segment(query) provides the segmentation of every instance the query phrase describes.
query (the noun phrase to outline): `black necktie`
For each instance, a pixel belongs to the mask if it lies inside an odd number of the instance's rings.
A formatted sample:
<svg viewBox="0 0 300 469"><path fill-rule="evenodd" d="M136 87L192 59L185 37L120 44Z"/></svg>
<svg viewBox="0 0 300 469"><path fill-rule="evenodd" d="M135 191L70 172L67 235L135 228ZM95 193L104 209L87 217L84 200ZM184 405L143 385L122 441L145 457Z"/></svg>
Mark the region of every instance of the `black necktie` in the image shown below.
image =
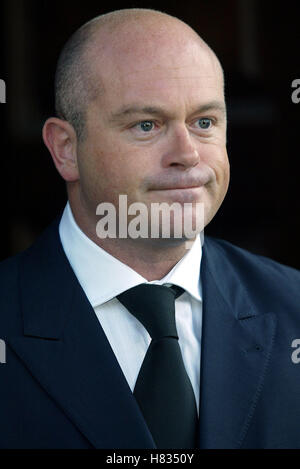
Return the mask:
<svg viewBox="0 0 300 469"><path fill-rule="evenodd" d="M142 284L123 293L116 298L144 325L152 339L141 367L134 390L134 394L158 449L183 449L196 447L197 421L197 411L194 393L182 359L175 320L175 299L184 291L180 288L174 286L170 288L157 285Z"/></svg>

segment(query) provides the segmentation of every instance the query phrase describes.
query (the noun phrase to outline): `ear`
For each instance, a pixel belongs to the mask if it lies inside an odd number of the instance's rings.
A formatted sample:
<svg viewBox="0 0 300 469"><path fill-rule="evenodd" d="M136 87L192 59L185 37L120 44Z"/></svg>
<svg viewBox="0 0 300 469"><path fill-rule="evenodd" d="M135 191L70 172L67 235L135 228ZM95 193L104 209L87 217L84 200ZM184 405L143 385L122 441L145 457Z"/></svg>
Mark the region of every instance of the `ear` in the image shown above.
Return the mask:
<svg viewBox="0 0 300 469"><path fill-rule="evenodd" d="M45 123L43 129L43 140L51 155L55 165L58 171L64 180L68 182L74 182L79 180L79 175L77 163L77 140L76 133L72 125L71 125L66 121L56 118L50 118Z"/></svg>

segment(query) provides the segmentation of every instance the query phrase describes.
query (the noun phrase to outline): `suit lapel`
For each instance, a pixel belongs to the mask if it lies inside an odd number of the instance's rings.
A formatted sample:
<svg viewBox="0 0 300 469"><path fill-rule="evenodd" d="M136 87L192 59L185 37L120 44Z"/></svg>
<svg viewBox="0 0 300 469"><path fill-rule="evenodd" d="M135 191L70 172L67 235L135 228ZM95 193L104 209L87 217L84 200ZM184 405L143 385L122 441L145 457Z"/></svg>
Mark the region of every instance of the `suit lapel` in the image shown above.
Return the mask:
<svg viewBox="0 0 300 469"><path fill-rule="evenodd" d="M203 293L203 320L202 341L199 438L200 448L237 448L241 447L251 421L258 399L263 388L264 380L270 359L275 331L276 319L274 314L255 310L242 286L233 266L227 261L225 252L218 245L214 246L212 241L206 238L203 254L201 270Z"/></svg>
<svg viewBox="0 0 300 469"><path fill-rule="evenodd" d="M56 402L61 409L95 448L155 448L153 440L120 367L94 311L83 292L66 258L59 240L57 221L28 252L21 256L20 283L24 324L24 336L8 338L10 345L43 388Z"/></svg>

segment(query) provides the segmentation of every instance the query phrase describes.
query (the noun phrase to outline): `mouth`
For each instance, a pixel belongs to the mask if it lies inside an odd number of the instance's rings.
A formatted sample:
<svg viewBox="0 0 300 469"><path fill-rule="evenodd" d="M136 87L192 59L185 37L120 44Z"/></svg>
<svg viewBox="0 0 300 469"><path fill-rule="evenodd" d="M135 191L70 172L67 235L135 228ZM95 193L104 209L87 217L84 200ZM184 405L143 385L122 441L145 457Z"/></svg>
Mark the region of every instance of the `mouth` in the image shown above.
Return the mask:
<svg viewBox="0 0 300 469"><path fill-rule="evenodd" d="M151 191L181 191L192 190L194 191L202 188L211 182L212 178L210 174L204 173L191 176L193 175L187 175L184 178L183 175L177 175L177 177L169 177L164 179L153 181L148 188Z"/></svg>
<svg viewBox="0 0 300 469"><path fill-rule="evenodd" d="M161 191L168 191L181 190L185 190L198 189L203 187L205 185L203 184L200 185L188 186L181 185L183 186L176 186L166 187L154 189L152 190Z"/></svg>
<svg viewBox="0 0 300 469"><path fill-rule="evenodd" d="M204 189L204 185L199 186L174 186L166 188L161 189L156 189L151 191L155 195L161 200L166 201L184 203L191 203L200 202L200 197L202 194Z"/></svg>

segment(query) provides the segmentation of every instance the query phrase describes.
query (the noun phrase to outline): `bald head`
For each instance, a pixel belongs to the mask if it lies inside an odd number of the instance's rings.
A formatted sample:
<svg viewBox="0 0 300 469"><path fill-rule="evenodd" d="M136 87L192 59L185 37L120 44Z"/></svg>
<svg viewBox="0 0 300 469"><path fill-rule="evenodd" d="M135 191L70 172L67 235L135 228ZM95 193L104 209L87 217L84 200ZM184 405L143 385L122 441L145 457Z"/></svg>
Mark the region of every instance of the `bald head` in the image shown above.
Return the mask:
<svg viewBox="0 0 300 469"><path fill-rule="evenodd" d="M101 81L101 72L105 70L108 61L113 61L116 56L129 56L134 49L135 58L145 56L154 61L157 48L165 48L167 54L176 53L176 48L186 42L202 49L213 63L217 74L223 82L223 72L219 61L211 49L193 29L179 19L158 11L143 9L123 9L99 16L88 22L73 34L64 47L58 61L55 80L55 100L56 112L58 117L69 122L74 127L78 140L85 140L85 125L87 105L105 91ZM99 70L95 73L96 63ZM128 72L130 66L128 62Z"/></svg>

